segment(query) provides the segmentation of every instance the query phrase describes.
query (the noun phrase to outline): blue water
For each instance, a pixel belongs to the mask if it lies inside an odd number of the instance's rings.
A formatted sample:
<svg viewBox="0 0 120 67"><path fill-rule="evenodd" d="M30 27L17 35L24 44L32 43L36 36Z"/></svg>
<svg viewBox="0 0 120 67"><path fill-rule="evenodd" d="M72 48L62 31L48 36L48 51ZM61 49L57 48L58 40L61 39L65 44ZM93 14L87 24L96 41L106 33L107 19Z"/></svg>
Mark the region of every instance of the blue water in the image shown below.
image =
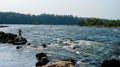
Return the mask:
<svg viewBox="0 0 120 67"><path fill-rule="evenodd" d="M0 44L0 67L35 67L35 64L37 61L35 57L35 54L41 52L43 52L47 54L48 55L51 62L66 58L70 58L70 57L75 59L77 63L76 62L76 67L96 67L100 66L101 62L105 59L120 59L120 28L105 28L87 27L70 26L64 25L6 25L10 27L2 28L0 28L0 31L15 33L17 34L18 29L20 29L23 31L22 36L25 36L23 37L27 38L28 42L32 44L32 46L37 46L37 48L33 47L29 47L23 46L24 47L16 51L16 46L15 46L11 44ZM44 43L48 45L49 46L45 49L40 46Z"/></svg>

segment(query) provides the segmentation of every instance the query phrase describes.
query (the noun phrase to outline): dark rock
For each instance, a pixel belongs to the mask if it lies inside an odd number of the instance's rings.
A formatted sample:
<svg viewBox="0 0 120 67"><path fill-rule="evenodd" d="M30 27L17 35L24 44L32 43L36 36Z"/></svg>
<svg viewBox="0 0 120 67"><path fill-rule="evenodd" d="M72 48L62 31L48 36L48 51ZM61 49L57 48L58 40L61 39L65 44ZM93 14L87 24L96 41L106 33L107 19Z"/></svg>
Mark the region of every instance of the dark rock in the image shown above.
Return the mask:
<svg viewBox="0 0 120 67"><path fill-rule="evenodd" d="M25 45L29 46L32 44L28 43Z"/></svg>
<svg viewBox="0 0 120 67"><path fill-rule="evenodd" d="M120 67L120 60L117 60L113 59L111 60L107 60L103 61L103 64L102 62L101 67Z"/></svg>
<svg viewBox="0 0 120 67"><path fill-rule="evenodd" d="M43 48L46 48L48 46L46 44L42 44Z"/></svg>
<svg viewBox="0 0 120 67"><path fill-rule="evenodd" d="M36 57L38 61L36 64L36 67L38 66L42 66L47 64L49 61L49 60L46 54L44 53L39 53L35 55L37 56Z"/></svg>
<svg viewBox="0 0 120 67"><path fill-rule="evenodd" d="M36 65L36 67L40 66L44 66L45 65L49 62L47 58L45 57L43 58L42 59L42 60L37 62Z"/></svg>
<svg viewBox="0 0 120 67"><path fill-rule="evenodd" d="M37 64L36 62L36 67L75 67L76 61L75 60L71 58L65 59L63 59L59 61L54 62L51 64L47 64L49 61L47 55L44 53L39 53L35 55L37 56L36 57L38 60Z"/></svg>
<svg viewBox="0 0 120 67"><path fill-rule="evenodd" d="M73 49L76 49L76 47L73 47Z"/></svg>
<svg viewBox="0 0 120 67"><path fill-rule="evenodd" d="M18 49L22 48L22 46L17 46L16 49Z"/></svg>
<svg viewBox="0 0 120 67"><path fill-rule="evenodd" d="M2 31L0 31L0 35L6 34Z"/></svg>
<svg viewBox="0 0 120 67"><path fill-rule="evenodd" d="M3 43L13 43L15 39L17 36L16 34L9 33L5 33L1 31L0 34L0 42Z"/></svg>
<svg viewBox="0 0 120 67"><path fill-rule="evenodd" d="M40 67L44 65L40 62L38 62L34 65L36 65L36 67Z"/></svg>
<svg viewBox="0 0 120 67"><path fill-rule="evenodd" d="M16 45L25 45L27 42L26 38L20 37L22 38L17 37L19 38L16 38L13 44Z"/></svg>
<svg viewBox="0 0 120 67"><path fill-rule="evenodd" d="M44 53L39 53L35 55L37 56L35 57L39 60L37 61L41 61L43 57L47 57L48 58L46 54Z"/></svg>
<svg viewBox="0 0 120 67"><path fill-rule="evenodd" d="M17 35L12 33L6 33L2 31L0 31L0 42L3 43L11 43L15 45L22 45L27 43L27 40L25 38L21 37L17 37Z"/></svg>

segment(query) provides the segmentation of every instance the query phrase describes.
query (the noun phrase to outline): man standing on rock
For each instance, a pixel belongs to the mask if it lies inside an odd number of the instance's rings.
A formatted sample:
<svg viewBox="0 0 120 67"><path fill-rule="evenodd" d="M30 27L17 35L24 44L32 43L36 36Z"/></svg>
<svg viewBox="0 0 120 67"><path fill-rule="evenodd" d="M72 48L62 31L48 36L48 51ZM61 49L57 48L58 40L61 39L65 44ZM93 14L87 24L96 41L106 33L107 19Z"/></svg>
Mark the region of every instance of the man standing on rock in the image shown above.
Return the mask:
<svg viewBox="0 0 120 67"><path fill-rule="evenodd" d="M21 41L22 37L22 30L20 28L18 32L19 33L18 36L18 40Z"/></svg>
<svg viewBox="0 0 120 67"><path fill-rule="evenodd" d="M23 37L21 35L22 31L23 30L19 29L19 37Z"/></svg>
<svg viewBox="0 0 120 67"><path fill-rule="evenodd" d="M22 33L21 29L19 29L18 32L18 37L15 38L14 46L15 45L23 45L27 43L27 42L26 38L22 37L21 33ZM19 47L18 46L18 48L19 48Z"/></svg>

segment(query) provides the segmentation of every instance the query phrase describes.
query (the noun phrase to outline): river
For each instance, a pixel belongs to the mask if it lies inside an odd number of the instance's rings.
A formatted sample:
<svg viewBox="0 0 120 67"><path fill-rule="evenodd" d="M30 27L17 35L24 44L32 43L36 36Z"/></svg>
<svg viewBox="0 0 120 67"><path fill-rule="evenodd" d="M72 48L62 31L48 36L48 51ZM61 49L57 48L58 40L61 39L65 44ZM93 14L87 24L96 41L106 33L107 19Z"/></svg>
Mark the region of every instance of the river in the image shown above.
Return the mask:
<svg viewBox="0 0 120 67"><path fill-rule="evenodd" d="M33 47L29 47L23 46L23 48L17 50L15 45L9 44L8 43L4 44L1 43L0 46L0 67L35 67L35 63L37 62L35 55L37 53L43 52L47 54L51 62L52 61L56 61L61 59L70 58L74 58L76 61L76 67L99 67L103 60L108 59L119 59L120 61L120 28L106 28L88 27L84 27L65 25L6 25L10 27L8 27L0 28L0 32L1 31L18 34L17 33L18 29L21 29L22 31L22 36L26 38L27 38L28 42L32 44ZM47 48L46 49L41 47L41 44L45 44L43 43L47 44ZM37 47L37 48L34 47L38 46Z"/></svg>

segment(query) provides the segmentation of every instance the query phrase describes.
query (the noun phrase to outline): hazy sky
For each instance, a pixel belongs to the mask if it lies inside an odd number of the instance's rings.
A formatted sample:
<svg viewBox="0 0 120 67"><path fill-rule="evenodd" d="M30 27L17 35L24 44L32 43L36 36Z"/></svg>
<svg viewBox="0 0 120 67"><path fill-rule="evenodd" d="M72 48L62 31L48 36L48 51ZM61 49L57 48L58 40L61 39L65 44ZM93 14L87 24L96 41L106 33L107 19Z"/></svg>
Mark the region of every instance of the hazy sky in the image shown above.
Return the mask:
<svg viewBox="0 0 120 67"><path fill-rule="evenodd" d="M120 0L0 0L0 11L5 12L9 12L9 11L13 12L17 12L27 14L38 14L36 15L40 14L45 13L51 14L66 15L72 15L80 17L96 17L101 18L116 19L120 19Z"/></svg>

